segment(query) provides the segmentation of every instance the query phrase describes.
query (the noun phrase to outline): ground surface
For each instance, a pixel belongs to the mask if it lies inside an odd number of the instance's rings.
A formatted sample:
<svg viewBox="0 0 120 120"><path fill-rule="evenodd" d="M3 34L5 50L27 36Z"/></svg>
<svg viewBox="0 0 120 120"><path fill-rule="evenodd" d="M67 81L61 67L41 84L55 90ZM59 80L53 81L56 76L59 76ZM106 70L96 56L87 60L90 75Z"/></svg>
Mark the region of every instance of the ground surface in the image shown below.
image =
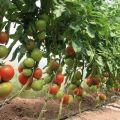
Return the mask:
<svg viewBox="0 0 120 120"><path fill-rule="evenodd" d="M12 102L6 105L2 108L0 108L0 120L36 120L38 116L40 109L41 109L44 102L44 100L43 98L33 99L25 99L17 98L13 100L12 101ZM72 116L67 115L69 113L73 113L71 114L78 112L78 103L74 103L73 105L64 107L65 110L63 110L63 116L65 115L70 116L65 120L120 120L120 101L119 99L114 102L100 109L98 109L94 111L87 111L80 114L76 114L76 115L71 117ZM58 102L52 100L48 102L48 109L49 110L45 111L44 117L44 120L55 120L56 116L58 112L59 106ZM93 106L94 103L87 101L87 105L86 102L82 104L82 109L89 109L86 107L90 106L89 107ZM69 112L68 110L69 108Z"/></svg>

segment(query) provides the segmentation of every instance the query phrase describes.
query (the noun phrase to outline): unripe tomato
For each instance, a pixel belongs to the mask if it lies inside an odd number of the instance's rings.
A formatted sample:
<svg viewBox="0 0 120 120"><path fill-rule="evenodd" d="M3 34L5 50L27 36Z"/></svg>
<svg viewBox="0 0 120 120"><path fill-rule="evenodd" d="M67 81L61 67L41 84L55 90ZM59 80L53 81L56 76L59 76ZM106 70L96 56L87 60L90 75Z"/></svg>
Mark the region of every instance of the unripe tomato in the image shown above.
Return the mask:
<svg viewBox="0 0 120 120"><path fill-rule="evenodd" d="M74 64L74 59L70 58L66 58L68 59L65 59L65 64L70 68L72 68Z"/></svg>
<svg viewBox="0 0 120 120"><path fill-rule="evenodd" d="M12 66L10 65L6 65L2 66L2 68L0 69L0 73L2 81L8 81L12 79L14 75L14 70Z"/></svg>
<svg viewBox="0 0 120 120"><path fill-rule="evenodd" d="M74 99L75 98L71 95L69 95L69 99L68 103L73 103Z"/></svg>
<svg viewBox="0 0 120 120"><path fill-rule="evenodd" d="M42 52L37 48L33 49L33 51L31 52L31 56L35 61L39 62L41 60L42 56Z"/></svg>
<svg viewBox="0 0 120 120"><path fill-rule="evenodd" d="M34 78L39 79L42 77L42 70L40 68L36 68L34 71L33 76Z"/></svg>
<svg viewBox="0 0 120 120"><path fill-rule="evenodd" d="M4 82L0 84L0 99L2 99L6 97L12 92L13 88L13 87L12 83L8 82Z"/></svg>
<svg viewBox="0 0 120 120"><path fill-rule="evenodd" d="M36 29L40 31L42 31L46 30L46 22L43 20L37 20L36 22L35 20Z"/></svg>
<svg viewBox="0 0 120 120"><path fill-rule="evenodd" d="M59 85L64 81L64 75L61 73L60 73L56 75L55 79L55 83Z"/></svg>
<svg viewBox="0 0 120 120"><path fill-rule="evenodd" d="M56 70L60 67L59 66L58 62L54 61L56 60L52 60L49 65L49 66L51 69L52 70Z"/></svg>
<svg viewBox="0 0 120 120"><path fill-rule="evenodd" d="M53 72L50 67L47 67L46 72L46 73L50 75L50 74L54 73Z"/></svg>
<svg viewBox="0 0 120 120"><path fill-rule="evenodd" d="M41 80L37 80L33 81L32 85L31 83L31 87L34 91L38 91L42 90L43 86L45 85L45 81L40 79Z"/></svg>
<svg viewBox="0 0 120 120"><path fill-rule="evenodd" d="M48 75L44 77L45 84L46 83L48 83L52 81L52 79L50 75L48 73Z"/></svg>
<svg viewBox="0 0 120 120"><path fill-rule="evenodd" d="M7 56L9 51L7 47L3 45L0 45L0 58L3 58Z"/></svg>
<svg viewBox="0 0 120 120"><path fill-rule="evenodd" d="M41 41L45 40L46 36L46 33L44 32L40 32L42 33L38 33L36 37L39 41Z"/></svg>
<svg viewBox="0 0 120 120"><path fill-rule="evenodd" d="M26 45L27 50L29 51L34 49L35 48L35 44L34 40L32 40L30 39Z"/></svg>
<svg viewBox="0 0 120 120"><path fill-rule="evenodd" d="M0 43L2 44L6 44L8 42L9 36L6 32L0 32Z"/></svg>
<svg viewBox="0 0 120 120"><path fill-rule="evenodd" d="M91 87L90 85L90 90L93 94L94 93L97 91L97 86L96 85L92 85Z"/></svg>
<svg viewBox="0 0 120 120"><path fill-rule="evenodd" d="M28 77L31 76L33 71L31 70L33 69L23 69L23 72L24 76Z"/></svg>
<svg viewBox="0 0 120 120"><path fill-rule="evenodd" d="M34 67L35 63L35 61L31 58L26 58L24 61L24 65L29 68L30 68Z"/></svg>
<svg viewBox="0 0 120 120"><path fill-rule="evenodd" d="M37 17L39 18L46 21L46 24L49 20L49 16L46 14L42 14L41 16L41 14Z"/></svg>
<svg viewBox="0 0 120 120"><path fill-rule="evenodd" d="M81 72L80 71L76 71L74 75L74 76L76 80L80 80L81 78Z"/></svg>
<svg viewBox="0 0 120 120"><path fill-rule="evenodd" d="M61 99L63 97L64 93L62 90L59 90L55 96L56 99Z"/></svg>
<svg viewBox="0 0 120 120"><path fill-rule="evenodd" d="M71 83L69 86L69 90L74 90L76 87L76 85Z"/></svg>

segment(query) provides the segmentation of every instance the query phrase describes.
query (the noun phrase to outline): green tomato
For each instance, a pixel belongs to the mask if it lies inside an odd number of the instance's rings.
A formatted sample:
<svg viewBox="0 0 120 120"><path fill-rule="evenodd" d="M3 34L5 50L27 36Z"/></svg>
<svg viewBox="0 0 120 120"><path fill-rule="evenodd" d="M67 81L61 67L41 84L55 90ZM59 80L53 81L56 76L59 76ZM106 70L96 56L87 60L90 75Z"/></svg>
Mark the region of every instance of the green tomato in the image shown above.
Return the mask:
<svg viewBox="0 0 120 120"><path fill-rule="evenodd" d="M74 75L74 76L76 80L80 80L81 78L81 72L80 71L76 71Z"/></svg>
<svg viewBox="0 0 120 120"><path fill-rule="evenodd" d="M2 45L0 45L0 58L3 58L7 56L9 51L7 47L6 49L6 46Z"/></svg>
<svg viewBox="0 0 120 120"><path fill-rule="evenodd" d="M0 83L0 99L2 99L6 97L12 92L13 88L13 87L12 83L8 82L2 82L4 83Z"/></svg>
<svg viewBox="0 0 120 120"><path fill-rule="evenodd" d="M37 80L33 81L33 82L31 86L31 87L34 91L38 91L42 90L42 89L45 84L46 83L42 80Z"/></svg>
<svg viewBox="0 0 120 120"><path fill-rule="evenodd" d="M65 58L65 63L68 67L72 68L70 67L73 67L74 61L74 59L68 58L66 60Z"/></svg>
<svg viewBox="0 0 120 120"><path fill-rule="evenodd" d="M82 96L83 97L89 96L88 95L86 91L85 91L83 91Z"/></svg>
<svg viewBox="0 0 120 120"><path fill-rule="evenodd" d="M92 85L90 88L90 91L93 93L97 91L97 86L96 85Z"/></svg>
<svg viewBox="0 0 120 120"><path fill-rule="evenodd" d="M45 40L46 36L46 33L44 32L40 32L42 33L38 33L36 37L39 41L41 41Z"/></svg>
<svg viewBox="0 0 120 120"><path fill-rule="evenodd" d="M39 16L39 18L46 21L47 24L49 20L49 16L47 14L43 14Z"/></svg>
<svg viewBox="0 0 120 120"><path fill-rule="evenodd" d="M50 75L48 75L44 77L45 84L46 83L52 82L50 81L52 80L50 76Z"/></svg>
<svg viewBox="0 0 120 120"><path fill-rule="evenodd" d="M32 69L23 69L23 72L24 76L28 77L32 75Z"/></svg>
<svg viewBox="0 0 120 120"><path fill-rule="evenodd" d="M61 90L59 90L55 96L56 99L60 99L64 96L64 92Z"/></svg>
<svg viewBox="0 0 120 120"><path fill-rule="evenodd" d="M34 59L30 58L26 58L24 61L24 65L29 68L30 68L34 67L35 63Z"/></svg>
<svg viewBox="0 0 120 120"><path fill-rule="evenodd" d="M74 84L70 84L69 86L69 90L73 90L72 91L76 88L76 85Z"/></svg>
<svg viewBox="0 0 120 120"><path fill-rule="evenodd" d="M46 30L46 22L43 20L38 20L35 22L36 28L37 30L42 31Z"/></svg>
<svg viewBox="0 0 120 120"><path fill-rule="evenodd" d="M33 50L31 54L31 56L35 61L39 62L41 60L42 56L42 52L37 48L33 49Z"/></svg>
<svg viewBox="0 0 120 120"><path fill-rule="evenodd" d="M69 99L68 103L73 103L74 99L75 98L71 95L69 95Z"/></svg>
<svg viewBox="0 0 120 120"><path fill-rule="evenodd" d="M49 84L45 84L43 87L42 91L43 91L47 93L49 89L50 85Z"/></svg>

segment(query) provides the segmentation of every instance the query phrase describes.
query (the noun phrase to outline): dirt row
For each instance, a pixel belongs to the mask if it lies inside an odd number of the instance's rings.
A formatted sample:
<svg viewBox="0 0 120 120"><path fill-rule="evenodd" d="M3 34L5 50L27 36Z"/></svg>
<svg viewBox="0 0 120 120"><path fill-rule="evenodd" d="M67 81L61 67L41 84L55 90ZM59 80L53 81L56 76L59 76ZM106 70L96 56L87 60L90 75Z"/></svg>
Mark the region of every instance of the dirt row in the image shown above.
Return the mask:
<svg viewBox="0 0 120 120"><path fill-rule="evenodd" d="M17 98L13 100L8 104L6 105L1 109L0 110L0 120L36 120L38 117L40 111L43 105L44 101L44 99L43 98L33 99L29 99ZM98 109L96 109L92 111L87 111L80 114L75 114L73 113L78 113L78 103L75 102L74 104L68 107L69 106L64 107L63 110L62 117L65 118L60 120L65 120L66 117L66 120L120 120L120 102L119 98L118 100L112 103L108 104L108 105ZM52 100L48 102L47 109L44 114L43 119L44 120L55 120L56 116L57 117L59 106L58 102ZM94 105L93 101L84 101L86 102L82 103L82 109L89 109ZM72 115L74 116L71 116ZM67 118L68 117L70 118Z"/></svg>

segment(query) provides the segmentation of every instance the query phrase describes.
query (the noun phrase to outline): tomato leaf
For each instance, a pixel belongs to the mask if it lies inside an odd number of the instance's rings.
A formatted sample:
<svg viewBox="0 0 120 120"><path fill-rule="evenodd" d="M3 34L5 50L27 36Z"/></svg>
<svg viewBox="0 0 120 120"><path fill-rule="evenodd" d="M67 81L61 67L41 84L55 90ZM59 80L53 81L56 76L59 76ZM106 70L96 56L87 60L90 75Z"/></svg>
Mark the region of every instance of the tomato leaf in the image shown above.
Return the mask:
<svg viewBox="0 0 120 120"><path fill-rule="evenodd" d="M12 57L10 61L14 61L16 58L20 48L18 47L20 46L18 46L13 53Z"/></svg>
<svg viewBox="0 0 120 120"><path fill-rule="evenodd" d="M76 53L80 52L82 48L82 43L81 45L80 41L75 39L75 40L72 41L72 45L74 50Z"/></svg>
<svg viewBox="0 0 120 120"><path fill-rule="evenodd" d="M19 49L18 61L19 63L21 59L25 56L26 52L26 48L25 47L21 45Z"/></svg>
<svg viewBox="0 0 120 120"><path fill-rule="evenodd" d="M87 26L86 28L86 32L90 38L95 38L95 33L90 26Z"/></svg>

